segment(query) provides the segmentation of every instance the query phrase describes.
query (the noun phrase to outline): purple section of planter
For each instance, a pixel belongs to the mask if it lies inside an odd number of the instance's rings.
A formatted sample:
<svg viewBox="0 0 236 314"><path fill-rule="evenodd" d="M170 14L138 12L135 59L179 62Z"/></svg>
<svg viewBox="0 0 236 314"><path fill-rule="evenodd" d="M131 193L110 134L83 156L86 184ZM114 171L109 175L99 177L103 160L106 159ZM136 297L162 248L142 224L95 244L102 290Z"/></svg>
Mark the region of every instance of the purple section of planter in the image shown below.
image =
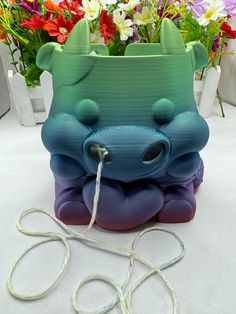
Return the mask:
<svg viewBox="0 0 236 314"><path fill-rule="evenodd" d="M153 180L142 180L126 184L117 181L106 179L101 180L101 187L100 198L98 206L97 224L106 229L119 230L124 230L133 228L142 224L150 219L163 207L164 201L164 194L159 185ZM93 203L93 197L95 186L95 182L93 179L85 184L83 191L84 200L90 212L92 211Z"/></svg>
<svg viewBox="0 0 236 314"><path fill-rule="evenodd" d="M85 178L73 179L62 179L58 177L55 177L55 197L56 195L55 204L55 210L56 216L66 224L88 224L91 216L86 207L82 195L82 187L85 181Z"/></svg>
<svg viewBox="0 0 236 314"><path fill-rule="evenodd" d="M113 230L127 230L138 226L153 218L160 222L173 223L190 221L195 216L196 204L194 193L202 181L204 168L202 162L200 166L193 176L184 181L178 182L173 182L173 178L166 177L166 182L162 184L158 184L155 179L150 179L140 180L129 183L122 183L118 181L102 178L101 183L101 188L96 223L103 228ZM79 179L61 179L55 176L56 186L56 191L55 212L57 217L64 222L68 224L88 224L90 219L93 206L93 199L95 187L95 176L87 177L84 176Z"/></svg>

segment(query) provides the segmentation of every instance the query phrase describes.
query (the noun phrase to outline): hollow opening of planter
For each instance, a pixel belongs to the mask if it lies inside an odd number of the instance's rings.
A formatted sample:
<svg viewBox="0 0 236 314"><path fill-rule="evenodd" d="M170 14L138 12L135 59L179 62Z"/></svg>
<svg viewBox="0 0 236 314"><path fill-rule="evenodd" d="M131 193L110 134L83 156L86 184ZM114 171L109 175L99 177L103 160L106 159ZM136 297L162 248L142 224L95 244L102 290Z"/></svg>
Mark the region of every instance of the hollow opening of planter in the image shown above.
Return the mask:
<svg viewBox="0 0 236 314"><path fill-rule="evenodd" d="M96 161L100 162L102 159L104 163L108 163L112 161L112 159L111 155L107 149L99 144L95 143L92 143L89 148L89 152L93 159Z"/></svg>

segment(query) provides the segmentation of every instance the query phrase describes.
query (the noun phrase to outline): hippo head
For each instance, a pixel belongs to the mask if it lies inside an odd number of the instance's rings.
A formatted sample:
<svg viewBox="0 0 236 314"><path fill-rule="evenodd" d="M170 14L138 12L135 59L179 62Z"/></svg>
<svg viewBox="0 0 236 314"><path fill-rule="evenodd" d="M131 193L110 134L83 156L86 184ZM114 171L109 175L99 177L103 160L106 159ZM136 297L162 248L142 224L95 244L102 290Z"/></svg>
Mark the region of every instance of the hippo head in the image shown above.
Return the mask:
<svg viewBox="0 0 236 314"><path fill-rule="evenodd" d="M95 175L101 154L105 152L104 159L103 176L109 178L126 182L146 178L164 177L178 160L192 159L205 145L208 139L208 127L203 118L198 114L193 94L193 77L194 71L206 65L208 58L205 48L200 43L194 42L185 45L182 38L173 22L168 19L164 19L161 28L160 43L150 44L131 44L127 46L124 56L109 56L108 47L102 44L90 45L90 30L86 20L82 20L77 23L64 46L54 43L49 43L43 46L38 52L37 61L38 66L51 72L53 77L54 96L49 116L42 129L42 137L44 144L53 156L64 156L63 161L66 169L76 162L86 175ZM54 173L66 176L68 171L61 169L61 163L55 161L52 166ZM189 169L186 175L190 175Z"/></svg>

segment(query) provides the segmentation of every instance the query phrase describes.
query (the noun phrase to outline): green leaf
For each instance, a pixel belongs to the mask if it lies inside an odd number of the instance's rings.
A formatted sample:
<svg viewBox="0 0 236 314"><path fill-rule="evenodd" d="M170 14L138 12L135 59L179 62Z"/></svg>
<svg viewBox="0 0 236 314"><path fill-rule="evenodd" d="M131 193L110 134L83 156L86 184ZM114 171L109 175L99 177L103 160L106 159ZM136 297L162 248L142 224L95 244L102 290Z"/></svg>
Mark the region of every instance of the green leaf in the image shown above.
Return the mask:
<svg viewBox="0 0 236 314"><path fill-rule="evenodd" d="M8 40L4 39L3 42L5 45L10 46L10 42L9 44Z"/></svg>
<svg viewBox="0 0 236 314"><path fill-rule="evenodd" d="M42 70L38 68L35 64L36 63L31 63L29 67L25 70L20 73L25 77L27 85L33 87L39 84L39 78L42 73Z"/></svg>

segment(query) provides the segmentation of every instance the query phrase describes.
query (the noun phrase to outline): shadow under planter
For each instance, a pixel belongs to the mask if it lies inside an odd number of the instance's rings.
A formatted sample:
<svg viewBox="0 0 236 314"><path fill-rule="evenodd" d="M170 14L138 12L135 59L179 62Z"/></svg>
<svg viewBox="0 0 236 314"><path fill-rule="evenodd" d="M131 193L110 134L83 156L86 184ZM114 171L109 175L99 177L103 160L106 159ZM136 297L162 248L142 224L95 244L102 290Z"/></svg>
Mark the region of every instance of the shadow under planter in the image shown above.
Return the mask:
<svg viewBox="0 0 236 314"><path fill-rule="evenodd" d="M194 192L201 183L203 175L203 164L198 152L207 144L209 132L206 122L198 113L193 94L193 75L195 70L204 67L208 61L206 50L201 44L194 42L185 45L180 34L171 20L164 19L161 28L161 44L130 44L126 49L124 56L110 56L107 48L104 44L90 45L90 34L87 20L82 20L77 23L64 46L54 43L49 43L40 48L37 58L38 66L52 73L54 94L49 116L42 128L42 139L45 146L51 154L51 168L55 176L56 186L55 212L58 218L69 224L87 224L91 217L97 169L101 150L106 152L102 171L101 188L96 223L104 228L115 230L127 230L138 226L153 218L163 222L186 222L194 217L196 206Z"/></svg>

